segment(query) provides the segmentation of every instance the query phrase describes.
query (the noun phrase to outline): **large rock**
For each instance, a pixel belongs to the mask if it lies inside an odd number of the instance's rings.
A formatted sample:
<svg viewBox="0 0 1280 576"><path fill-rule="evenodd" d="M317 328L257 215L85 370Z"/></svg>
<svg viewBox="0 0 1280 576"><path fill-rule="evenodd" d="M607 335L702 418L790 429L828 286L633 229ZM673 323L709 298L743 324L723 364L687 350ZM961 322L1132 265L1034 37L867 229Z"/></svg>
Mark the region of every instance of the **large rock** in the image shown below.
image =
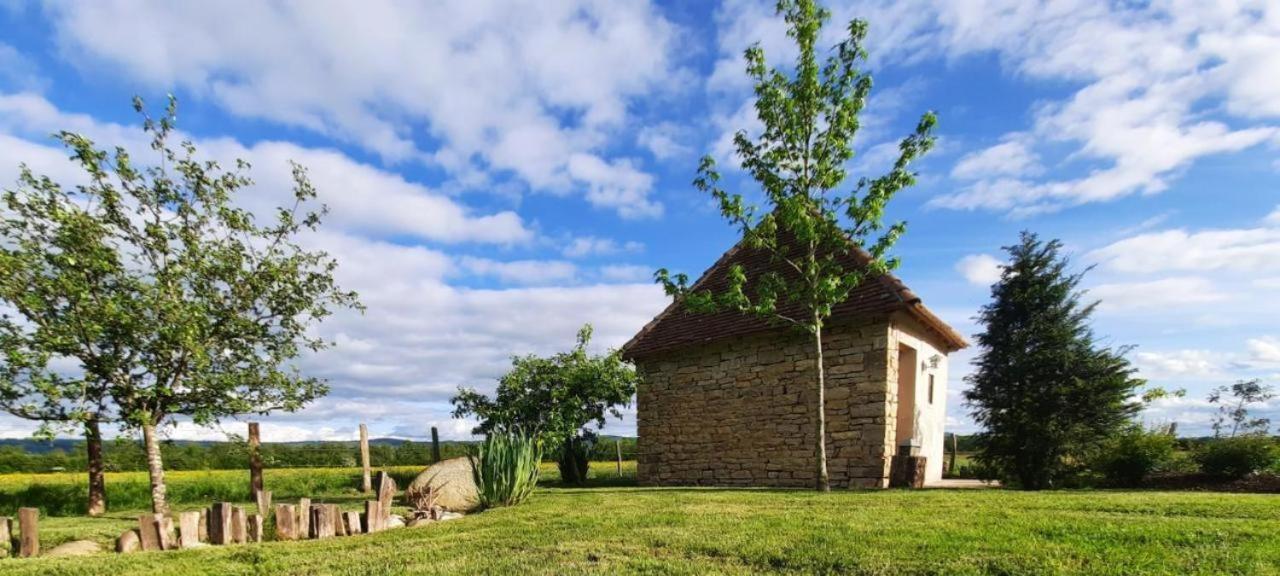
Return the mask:
<svg viewBox="0 0 1280 576"><path fill-rule="evenodd" d="M43 556L50 557L63 557L82 556L96 554L101 552L101 547L97 542L89 540L79 540L62 544L46 552Z"/></svg>
<svg viewBox="0 0 1280 576"><path fill-rule="evenodd" d="M457 512L470 512L478 506L478 492L472 476L472 469L469 459L464 456L439 462L428 467L410 484L406 491L406 495L414 494L428 487L436 494L435 504L446 510Z"/></svg>
<svg viewBox="0 0 1280 576"><path fill-rule="evenodd" d="M132 529L124 531L117 540L116 551L120 553L129 553L138 552L142 550L140 535L138 529Z"/></svg>

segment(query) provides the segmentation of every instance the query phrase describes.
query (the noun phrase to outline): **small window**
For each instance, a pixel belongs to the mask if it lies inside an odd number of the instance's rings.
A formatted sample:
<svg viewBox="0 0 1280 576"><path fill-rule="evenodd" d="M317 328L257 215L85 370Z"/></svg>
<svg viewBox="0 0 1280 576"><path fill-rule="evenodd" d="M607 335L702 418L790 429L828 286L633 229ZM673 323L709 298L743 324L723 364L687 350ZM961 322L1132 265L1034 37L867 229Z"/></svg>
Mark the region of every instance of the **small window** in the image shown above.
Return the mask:
<svg viewBox="0 0 1280 576"><path fill-rule="evenodd" d="M928 400L929 404L933 404L934 400L935 377L932 373L928 377Z"/></svg>

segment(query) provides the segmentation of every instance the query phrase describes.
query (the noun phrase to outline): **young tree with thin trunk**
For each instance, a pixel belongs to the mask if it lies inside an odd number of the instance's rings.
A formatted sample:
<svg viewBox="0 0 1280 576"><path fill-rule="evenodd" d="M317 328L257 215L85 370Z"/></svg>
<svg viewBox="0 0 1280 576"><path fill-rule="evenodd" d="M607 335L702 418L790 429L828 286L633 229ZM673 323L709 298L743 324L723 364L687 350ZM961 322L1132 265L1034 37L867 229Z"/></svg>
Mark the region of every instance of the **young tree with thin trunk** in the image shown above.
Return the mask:
<svg viewBox="0 0 1280 576"><path fill-rule="evenodd" d="M157 156L150 165L138 166L123 147L107 153L82 135L64 131L56 135L86 174L85 183L69 190L24 168L17 189L5 193L6 228L3 263L14 284L38 287L9 303L38 336L59 346L55 353L80 362L86 383L100 383L124 427L142 431L155 512L168 511L159 429L179 415L204 425L232 415L296 410L327 391L324 381L302 374L290 363L306 349L319 350L330 345L309 329L339 308L360 308L355 293L340 290L333 279L336 262L323 252L308 251L296 243L300 233L317 228L324 210L307 209L316 194L302 166L293 166L293 205L278 209L267 225L258 224L254 214L232 203L239 192L252 185L245 161L226 171L216 162L199 160L190 141L171 147L177 105L171 97L165 117L155 120L145 114L141 100L134 100ZM65 386L41 388L42 393L61 394Z"/></svg>
<svg viewBox="0 0 1280 576"><path fill-rule="evenodd" d="M854 155L852 144L873 81L865 71L867 22L850 21L846 37L820 63L816 43L830 12L809 0L781 0L776 7L799 51L793 71L785 72L767 67L764 51L757 45L746 49L747 72L755 84L755 110L764 130L755 138L740 130L733 139L742 167L760 185L767 209L763 210L721 187L721 176L711 155L703 158L694 186L716 199L723 217L740 231L743 245L766 254L775 269L749 276L742 266L731 267L727 289L716 293L688 286L688 276L661 269L654 276L667 292L694 311L739 310L801 329L811 339L815 360L815 439L816 489L829 490L825 438L825 361L823 355L823 328L834 306L845 300L863 281L894 269L899 261L887 254L905 230L905 223L883 224L886 206L896 193L916 182L909 165L932 148L935 116L926 112L913 134L900 142L898 159L887 174L846 185L847 166ZM852 252L864 265L846 265Z"/></svg>

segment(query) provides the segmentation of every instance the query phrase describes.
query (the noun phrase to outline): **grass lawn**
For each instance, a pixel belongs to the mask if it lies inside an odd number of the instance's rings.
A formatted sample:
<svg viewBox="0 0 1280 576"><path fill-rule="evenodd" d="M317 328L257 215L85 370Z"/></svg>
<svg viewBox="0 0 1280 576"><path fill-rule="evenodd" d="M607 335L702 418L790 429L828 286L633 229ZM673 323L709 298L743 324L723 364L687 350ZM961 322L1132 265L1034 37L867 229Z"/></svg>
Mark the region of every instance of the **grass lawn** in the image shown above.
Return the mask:
<svg viewBox="0 0 1280 576"><path fill-rule="evenodd" d="M821 494L798 491L708 489L653 489L605 486L582 489L544 487L524 506L490 511L435 525L325 541L274 543L171 552L97 556L90 559L0 560L1 574L479 574L485 573L744 574L769 572L871 574L1280 574L1280 498L1264 495L1150 492L1072 492L1026 493L998 490L867 491ZM48 528L65 523L64 529L109 521L53 517Z"/></svg>

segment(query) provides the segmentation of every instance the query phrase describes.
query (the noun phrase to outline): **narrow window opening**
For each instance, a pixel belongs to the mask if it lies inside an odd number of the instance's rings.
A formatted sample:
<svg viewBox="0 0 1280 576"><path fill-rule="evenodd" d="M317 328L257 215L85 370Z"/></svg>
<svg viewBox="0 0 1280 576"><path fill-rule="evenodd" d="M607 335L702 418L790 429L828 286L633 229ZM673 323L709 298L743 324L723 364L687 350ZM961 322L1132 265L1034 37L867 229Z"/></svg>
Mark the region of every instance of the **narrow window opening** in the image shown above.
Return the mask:
<svg viewBox="0 0 1280 576"><path fill-rule="evenodd" d="M928 378L928 400L929 404L933 404L934 400L934 390L935 378L933 374L930 374Z"/></svg>

